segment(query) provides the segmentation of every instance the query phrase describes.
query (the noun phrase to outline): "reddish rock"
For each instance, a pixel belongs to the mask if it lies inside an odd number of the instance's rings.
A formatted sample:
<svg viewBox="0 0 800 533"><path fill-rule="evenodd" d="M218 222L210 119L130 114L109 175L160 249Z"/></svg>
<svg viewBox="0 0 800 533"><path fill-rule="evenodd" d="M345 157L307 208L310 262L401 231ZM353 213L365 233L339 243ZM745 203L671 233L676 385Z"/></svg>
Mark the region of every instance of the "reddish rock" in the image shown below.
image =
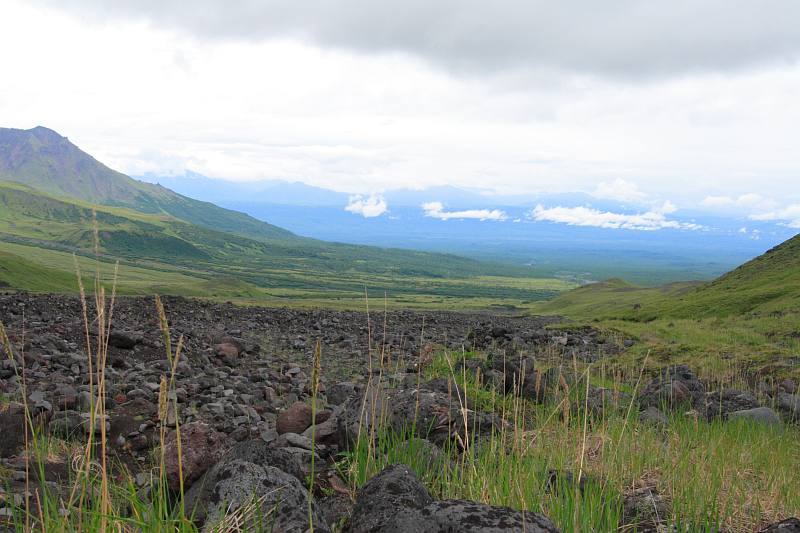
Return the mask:
<svg viewBox="0 0 800 533"><path fill-rule="evenodd" d="M795 394L797 391L797 386L794 380L786 378L779 384L779 388L783 391L789 394Z"/></svg>
<svg viewBox="0 0 800 533"><path fill-rule="evenodd" d="M192 422L180 427L181 445L180 450L182 470L185 490L193 483L209 468L219 461L228 447L228 438L208 425L200 422ZM164 448L166 477L170 488L176 491L180 489L180 479L178 461L177 431L173 430L167 436Z"/></svg>
<svg viewBox="0 0 800 533"><path fill-rule="evenodd" d="M691 400L691 395L689 390L686 385L678 381L676 381L670 384L670 395L671 401L677 404L685 403Z"/></svg>
<svg viewBox="0 0 800 533"><path fill-rule="evenodd" d="M226 361L230 362L234 362L237 360L240 353L240 349L235 345L228 342L224 342L214 346L214 352L216 356Z"/></svg>
<svg viewBox="0 0 800 533"><path fill-rule="evenodd" d="M312 410L310 406L302 402L296 402L278 416L276 424L276 428L279 434L290 433L294 433L301 434L312 424Z"/></svg>
<svg viewBox="0 0 800 533"><path fill-rule="evenodd" d="M314 419L314 424L320 424L328 420L332 414L332 411L328 410L323 410L317 412Z"/></svg>

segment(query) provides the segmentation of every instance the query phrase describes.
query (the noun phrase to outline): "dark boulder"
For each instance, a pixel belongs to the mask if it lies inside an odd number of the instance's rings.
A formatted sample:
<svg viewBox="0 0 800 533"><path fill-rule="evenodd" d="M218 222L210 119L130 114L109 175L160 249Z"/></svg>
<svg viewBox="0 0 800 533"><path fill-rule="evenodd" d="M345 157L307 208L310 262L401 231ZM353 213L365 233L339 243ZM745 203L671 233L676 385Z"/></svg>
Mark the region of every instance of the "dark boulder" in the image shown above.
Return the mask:
<svg viewBox="0 0 800 533"><path fill-rule="evenodd" d="M460 500L435 501L406 465L394 465L387 468L363 486L359 492L355 507L345 530L350 533L384 532L388 533L412 531L430 533L462 532L485 533L517 532L536 533L558 532L558 530L551 521L541 515L500 507L491 506L476 502Z"/></svg>
<svg viewBox="0 0 800 533"><path fill-rule="evenodd" d="M422 517L430 520L432 526L428 531L440 533L452 532L479 533L553 533L559 531L551 521L542 515L530 512L520 511L505 507L492 506L476 502L460 500L446 500L434 502L423 509L421 513Z"/></svg>
<svg viewBox="0 0 800 533"><path fill-rule="evenodd" d="M655 407L661 409L665 408L673 410L684 409L695 409L700 412L705 412L705 402L706 390L704 385L686 365L674 365L662 369L657 377L649 382L639 395L640 408Z"/></svg>
<svg viewBox="0 0 800 533"><path fill-rule="evenodd" d="M731 412L754 409L759 405L757 400L753 394L749 392L729 389L707 393L705 401L706 407L705 411L706 415L709 420L716 418L726 418Z"/></svg>
<svg viewBox="0 0 800 533"><path fill-rule="evenodd" d="M305 482L307 473L299 457L285 449L271 447L261 439L253 439L237 444L227 452L217 464L212 467L198 480L190 487L185 496L185 506L188 513L193 513L196 520L200 523L204 522L210 505L214 488L223 478L226 465L236 461L250 463L263 467L274 467L286 473L301 482Z"/></svg>
<svg viewBox="0 0 800 533"><path fill-rule="evenodd" d="M354 395L335 410L331 418L325 424L332 425L332 421L336 421L336 432L330 434L329 439L338 443L341 447L346 448L355 444L361 436L370 434L371 428L380 426L385 423L389 412L389 398L386 390L381 387L371 386L365 390L364 395Z"/></svg>
<svg viewBox="0 0 800 533"><path fill-rule="evenodd" d="M211 493L204 531L237 530L255 530L260 527L275 533L305 531L311 528L309 521L313 520L313 531L330 532L329 527L314 503L311 503L311 517L309 512L308 492L296 478L274 467L264 467L245 461L236 460L225 464L219 471L219 478Z"/></svg>
<svg viewBox="0 0 800 533"><path fill-rule="evenodd" d="M110 332L108 339L108 343L109 345L117 348L129 350L133 349L136 345L141 343L143 338L142 334L125 331L115 331Z"/></svg>
<svg viewBox="0 0 800 533"><path fill-rule="evenodd" d="M777 395L777 405L778 409L788 416L792 421L800 421L800 395L796 394L781 393Z"/></svg>
<svg viewBox="0 0 800 533"><path fill-rule="evenodd" d="M24 407L22 404L12 403L0 410L0 457L7 458L17 454L24 448L25 442L25 435L27 426Z"/></svg>
<svg viewBox="0 0 800 533"><path fill-rule="evenodd" d="M797 393L798 389L796 382L792 379L786 378L779 383L778 387L781 392L784 392L789 394L793 394Z"/></svg>
<svg viewBox="0 0 800 533"><path fill-rule="evenodd" d="M485 372L496 372L503 377L503 392L510 394L522 394L527 388L531 386L535 376L535 367L533 358L508 355L505 352L501 353L492 353L484 368Z"/></svg>
<svg viewBox="0 0 800 533"><path fill-rule="evenodd" d="M358 492L357 501L345 530L351 533L382 532L397 532L417 530L425 521L418 523L417 513L435 500L406 465L394 465L386 468L366 483Z"/></svg>
<svg viewBox="0 0 800 533"><path fill-rule="evenodd" d="M427 439L439 446L443 446L449 441L454 441L463 448L473 436L486 435L502 427L503 422L498 415L475 411L462 404L464 393L451 395L423 389L405 389L397 392L391 396L389 421L393 429L398 433L407 432L413 428L416 436Z"/></svg>
<svg viewBox="0 0 800 533"><path fill-rule="evenodd" d="M352 396L356 395L358 392L358 388L353 382L340 382L327 389L326 394L327 401L331 405L339 405L345 402Z"/></svg>
<svg viewBox="0 0 800 533"><path fill-rule="evenodd" d="M800 533L800 519L796 518L790 518L775 524L769 526L761 531L760 533Z"/></svg>
<svg viewBox="0 0 800 533"><path fill-rule="evenodd" d="M735 411L727 415L728 420L733 421L737 420L775 426L779 426L781 422L779 415L772 409L768 407L758 407L750 409Z"/></svg>
<svg viewBox="0 0 800 533"><path fill-rule="evenodd" d="M639 422L663 428L669 425L669 420L665 414L656 407L650 406L639 413Z"/></svg>

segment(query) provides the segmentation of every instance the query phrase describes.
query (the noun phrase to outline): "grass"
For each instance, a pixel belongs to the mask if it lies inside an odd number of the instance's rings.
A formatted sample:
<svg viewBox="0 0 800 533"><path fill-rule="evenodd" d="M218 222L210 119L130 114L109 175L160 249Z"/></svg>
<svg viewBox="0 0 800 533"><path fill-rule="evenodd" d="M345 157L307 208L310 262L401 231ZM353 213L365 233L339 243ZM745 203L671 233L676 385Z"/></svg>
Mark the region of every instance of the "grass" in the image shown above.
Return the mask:
<svg viewBox="0 0 800 533"><path fill-rule="evenodd" d="M545 278L520 278L496 276L483 276L472 278L389 277L380 275L361 275L358 283L344 280L349 274L280 269L272 271L265 268L260 275L273 286L260 286L237 277L232 273L207 271L197 266L177 266L144 260L132 262L123 259L116 289L119 295L168 294L235 302L244 305L300 307L319 307L354 310L363 309L364 287L369 287L371 297L383 298L384 290L388 292L387 305L393 309L456 309L480 311L491 310L503 313L524 313L535 299L569 289L575 286L567 281ZM0 254L0 287L25 289L34 292L77 293L77 283L72 267L72 253L18 243L3 242ZM105 277L113 273L115 261L102 255L99 262L88 253L76 256L83 269L96 265ZM405 283L405 291L396 292L391 288ZM324 282L331 283L328 289L314 287Z"/></svg>
<svg viewBox="0 0 800 533"><path fill-rule="evenodd" d="M233 279L262 290L285 289L360 293L365 284L400 295L436 294L445 296L509 298L535 300L550 297L566 284L554 281L552 286L532 285L524 280L536 277L534 270L528 267L480 262L453 255L322 242L294 236L260 240L197 226L163 214L147 214L119 207L95 206L81 201L52 197L23 186L0 182L0 238L5 242L93 256L93 235L85 228L93 216L97 220L100 259L114 258L153 270L189 273L195 277L208 280ZM490 286L483 282L481 276L491 276L505 281ZM524 281L512 283L509 278L518 278Z"/></svg>
<svg viewBox="0 0 800 533"><path fill-rule="evenodd" d="M395 433L381 426L370 435L362 435L354 448L341 459L340 467L354 491L388 464L407 463L437 498L460 498L544 513L565 531L636 531L634 521L623 514L623 499L636 489L651 490L662 497L669 515L665 519L683 531L752 531L765 524L796 513L800 508L800 432L795 426L776 429L740 423L702 422L678 413L672 415L667 429L640 423L631 404L598 416L586 410L585 385L608 385L635 392L643 369L633 357L626 368L621 361L567 365L584 379L542 405L499 392L484 382L480 375L458 369L460 359L485 357L481 352L439 352L421 372L419 380L444 376L454 384L452 402L469 402L477 409L499 412L512 425L482 441L467 434L459 447L451 445L433 468L420 441L408 440L412 433ZM28 415L31 438L28 447L32 468L43 470L47 458L62 457L68 452L77 458L71 497L66 500L41 485L33 502L15 516L15 526L22 531L197 531L182 504L181 489L176 496L166 490L162 448L156 448L151 492L145 494L110 459L103 432L82 442L63 442L45 435ZM103 421L103 375L105 335L99 334L96 344L86 345L97 365L92 384L95 400L94 417ZM113 294L107 306L103 288L95 286L98 331L105 331L113 317ZM168 358L175 366L180 359L181 343L173 344L164 312L155 301ZM392 372L382 346L371 346L379 376ZM162 376L159 407L162 421L165 417L171 372ZM320 371L322 353L317 349L312 374L312 397ZM542 367L562 363L546 350L538 354ZM226 524L247 521L246 516L225 516ZM256 500L241 513L262 513ZM587 478L585 485L568 481L568 472L576 479ZM4 342L7 357L11 354L10 342Z"/></svg>
<svg viewBox="0 0 800 533"><path fill-rule="evenodd" d="M800 314L800 236L796 236L730 272L709 283L686 282L669 284L656 288L642 288L617 279L585 286L537 306L539 312L559 313L578 318L603 318L645 322L662 318L674 318L693 319L781 315L789 313Z"/></svg>
<svg viewBox="0 0 800 533"><path fill-rule="evenodd" d="M482 440L469 430L456 445L448 445L433 469L420 441L407 440L419 430L412 420L408 431L399 433L375 424L342 459L339 467L354 492L387 465L406 462L437 497L467 499L543 513L565 531L637 531L636 520L623 512L625 498L638 491L651 491L664 501L665 520L681 531L751 531L800 511L800 430L795 426L773 428L745 423L705 422L683 413L672 413L666 428L640 422L633 402L597 413L588 410L588 386L607 386L636 395L643 373L667 363L688 362L714 387L756 388L759 379L797 374L797 364L789 361L800 349L796 313L753 310L746 314L692 317L678 315L652 318L645 307L706 290L689 285L674 285L661 289L637 289L619 281L566 293L559 302L540 305L539 310L561 308L578 321L590 319L612 339L636 338L639 342L623 356L589 365L572 361L565 364L580 380L539 404L494 389L479 375L459 369L459 359L486 357L481 353L440 351L420 373L419 380L444 377L453 384L452 403L498 413L510 424ZM94 231L94 257L75 256L73 282L64 276L66 252L15 243L1 252L2 276L48 275L46 291L63 284L63 290L82 294L91 393L90 428L100 421L98 436L91 432L84 441L62 441L46 435L27 406L25 365L18 366L27 423L28 482L34 489L30 500L18 508L12 523L19 531L198 531L183 505L183 487L176 494L167 490L163 447L156 447L149 491L140 490L129 473L111 458L105 433L105 354L116 294L156 288L159 283L173 283L190 291L209 289L214 282L189 266L156 268L156 261L118 275L116 265L103 260L99 231ZM470 305L509 306L504 298L464 299L460 293L471 281L413 278L417 283L452 284L454 295L448 297L412 292L385 301L386 308L409 303L463 309ZM179 405L168 401L174 370L181 357L182 341L173 344L165 313L156 298L156 310L172 370L162 375L159 402L161 443L165 441L167 411ZM42 481L47 461L66 456L74 458L68 495L54 493ZM284 289L287 298L309 297L304 302L324 301L325 295L295 288L265 289L234 278L224 281L230 291L255 290L241 301ZM269 523L270 512L253 503L223 518L224 527L250 521L257 513ZM479 277L480 282L507 283L508 290L538 290L545 281ZM391 372L383 346L369 346L378 381ZM538 370L565 363L545 348L537 355ZM312 397L315 401L323 353L317 348L312 369ZM364 300L364 295L341 290L342 306ZM1 323L0 342L6 357L16 357ZM103 279L114 278L110 297L106 296ZM91 324L99 331L94 342L88 333ZM81 274L94 266L94 277ZM313 471L308 486L314 489Z"/></svg>
<svg viewBox="0 0 800 533"><path fill-rule="evenodd" d="M341 468L356 488L390 464L406 463L438 498L468 499L543 513L565 531L636 531L635 519L622 516L624 496L638 489L649 489L661 496L669 509L665 521L676 525L678 531L753 531L763 525L800 511L800 481L795 474L800 466L800 432L797 427L773 428L744 423L703 422L676 412L665 429L639 422L636 409L607 410L602 417L591 415L584 409L586 381L595 383L610 371L595 365L578 369L586 380L542 406L484 387L476 377L454 371L454 362L465 355L443 352L430 365L424 377L448 377L477 409L496 410L514 422L512 427L483 441L472 441L466 453L459 454L455 449L445 450L448 459L431 468L419 447L408 444L413 431L398 434L385 427L372 438L364 434ZM585 474L587 481L582 489L578 483L553 483L553 471L578 479Z"/></svg>
<svg viewBox="0 0 800 533"><path fill-rule="evenodd" d="M800 237L796 237L710 283L676 283L657 288L642 288L617 279L596 283L565 292L550 301L536 303L531 306L534 313L562 315L580 324L589 323L601 329L639 340L623 359L622 364L631 364L631 359L641 361L646 353L651 353L651 364L686 363L712 381L721 376L738 376L753 388L757 381L787 377L800 380Z"/></svg>

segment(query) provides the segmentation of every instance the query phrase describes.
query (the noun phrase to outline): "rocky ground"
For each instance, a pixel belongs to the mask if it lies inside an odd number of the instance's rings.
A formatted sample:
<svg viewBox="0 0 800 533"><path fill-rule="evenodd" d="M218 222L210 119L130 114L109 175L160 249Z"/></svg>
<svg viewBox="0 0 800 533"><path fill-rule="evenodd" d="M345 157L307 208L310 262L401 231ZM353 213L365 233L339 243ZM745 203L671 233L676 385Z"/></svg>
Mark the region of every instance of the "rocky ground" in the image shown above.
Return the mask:
<svg viewBox="0 0 800 533"><path fill-rule="evenodd" d="M507 423L496 414L470 411L467 419L452 400L451 385L441 381L418 383L417 365L426 365L438 347L507 355L463 363L471 370L479 368L499 388L542 402L550 390L571 378L560 371L535 372L533 358L541 356L592 361L618 353L632 341L611 340L589 328L571 330L545 329L557 319L437 312L377 312L307 311L245 307L179 298L164 298L174 348L182 337L182 354L173 377L152 298L123 298L114 303L106 369L108 418L105 422L115 459L131 472L143 492L149 489L153 449L160 444L159 427L174 428L180 420L183 481L179 476L177 434L171 429L165 440L168 484L176 491L182 483L199 524L211 524L244 506L254 494L267 506L282 502L274 518L278 531L305 531L309 524L308 481L313 456L319 494L312 505L315 531L344 526L345 531L557 531L544 516L466 501L436 501L402 464L388 469L372 480L354 498L331 464L371 422L363 417L364 411L380 412L383 420L399 428L415 415L431 430L422 435L436 458L439 445L457 440L465 422L487 434ZM38 422L55 436L81 439L92 430L87 413L90 403L86 333L80 301L72 296L15 294L0 295L0 316L16 354L0 362L0 391L5 399L0 412L0 456L9 481L0 501L0 516L25 499L25 466L23 412L19 401L22 354L26 363L27 399ZM704 417L749 418L777 424L800 416L800 397L793 382L781 383L774 394L776 411L749 393L737 391L708 392L687 367L671 367L652 379L637 398L642 417L660 421L665 406L688 405ZM70 458L55 458L44 471L45 482L58 492L67 481ZM592 386L588 406L596 411L630 398L617 391ZM316 413L309 407L310 383L315 346L321 348L321 384ZM169 396L180 408L159 412L158 402L162 376L175 379ZM368 387L370 372L379 372L379 359L383 359L384 387ZM95 343L97 332L89 326L90 342Z"/></svg>

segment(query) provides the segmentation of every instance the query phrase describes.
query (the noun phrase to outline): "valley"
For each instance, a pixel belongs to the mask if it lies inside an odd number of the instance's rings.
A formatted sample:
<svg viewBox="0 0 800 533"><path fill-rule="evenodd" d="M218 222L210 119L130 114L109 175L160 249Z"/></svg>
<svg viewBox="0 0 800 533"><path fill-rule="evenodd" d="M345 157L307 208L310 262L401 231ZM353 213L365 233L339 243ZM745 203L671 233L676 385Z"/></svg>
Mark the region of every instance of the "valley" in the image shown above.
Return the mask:
<svg viewBox="0 0 800 533"><path fill-rule="evenodd" d="M792 238L715 279L656 284L681 272L710 274L721 266L710 261L699 271L678 260L669 268L644 269L646 258L619 268L586 250L570 268L498 260L489 248L453 253L321 241L115 173L51 130L0 130L0 480L0 530L135 531L472 531L479 532L678 531L783 533L799 526L800 412L800 236ZM586 284L593 274L574 275L581 263L596 257L596 272L638 273L639 284L618 278Z"/></svg>
<svg viewBox="0 0 800 533"><path fill-rule="evenodd" d="M239 213L185 197L159 186L143 183L109 169L51 130L36 128L32 130L0 130L0 240L6 243L7 264L0 266L0 282L22 289L76 291L72 255L96 259L108 271L117 260L134 269L120 269L119 289L129 294L154 293L188 295L247 302L272 301L286 305L325 305L343 308L362 308L365 294L397 307L453 307L517 309L577 285L574 281L557 279L524 266L478 261L448 254L332 243L302 237ZM52 275L32 277L26 275L30 263Z"/></svg>

